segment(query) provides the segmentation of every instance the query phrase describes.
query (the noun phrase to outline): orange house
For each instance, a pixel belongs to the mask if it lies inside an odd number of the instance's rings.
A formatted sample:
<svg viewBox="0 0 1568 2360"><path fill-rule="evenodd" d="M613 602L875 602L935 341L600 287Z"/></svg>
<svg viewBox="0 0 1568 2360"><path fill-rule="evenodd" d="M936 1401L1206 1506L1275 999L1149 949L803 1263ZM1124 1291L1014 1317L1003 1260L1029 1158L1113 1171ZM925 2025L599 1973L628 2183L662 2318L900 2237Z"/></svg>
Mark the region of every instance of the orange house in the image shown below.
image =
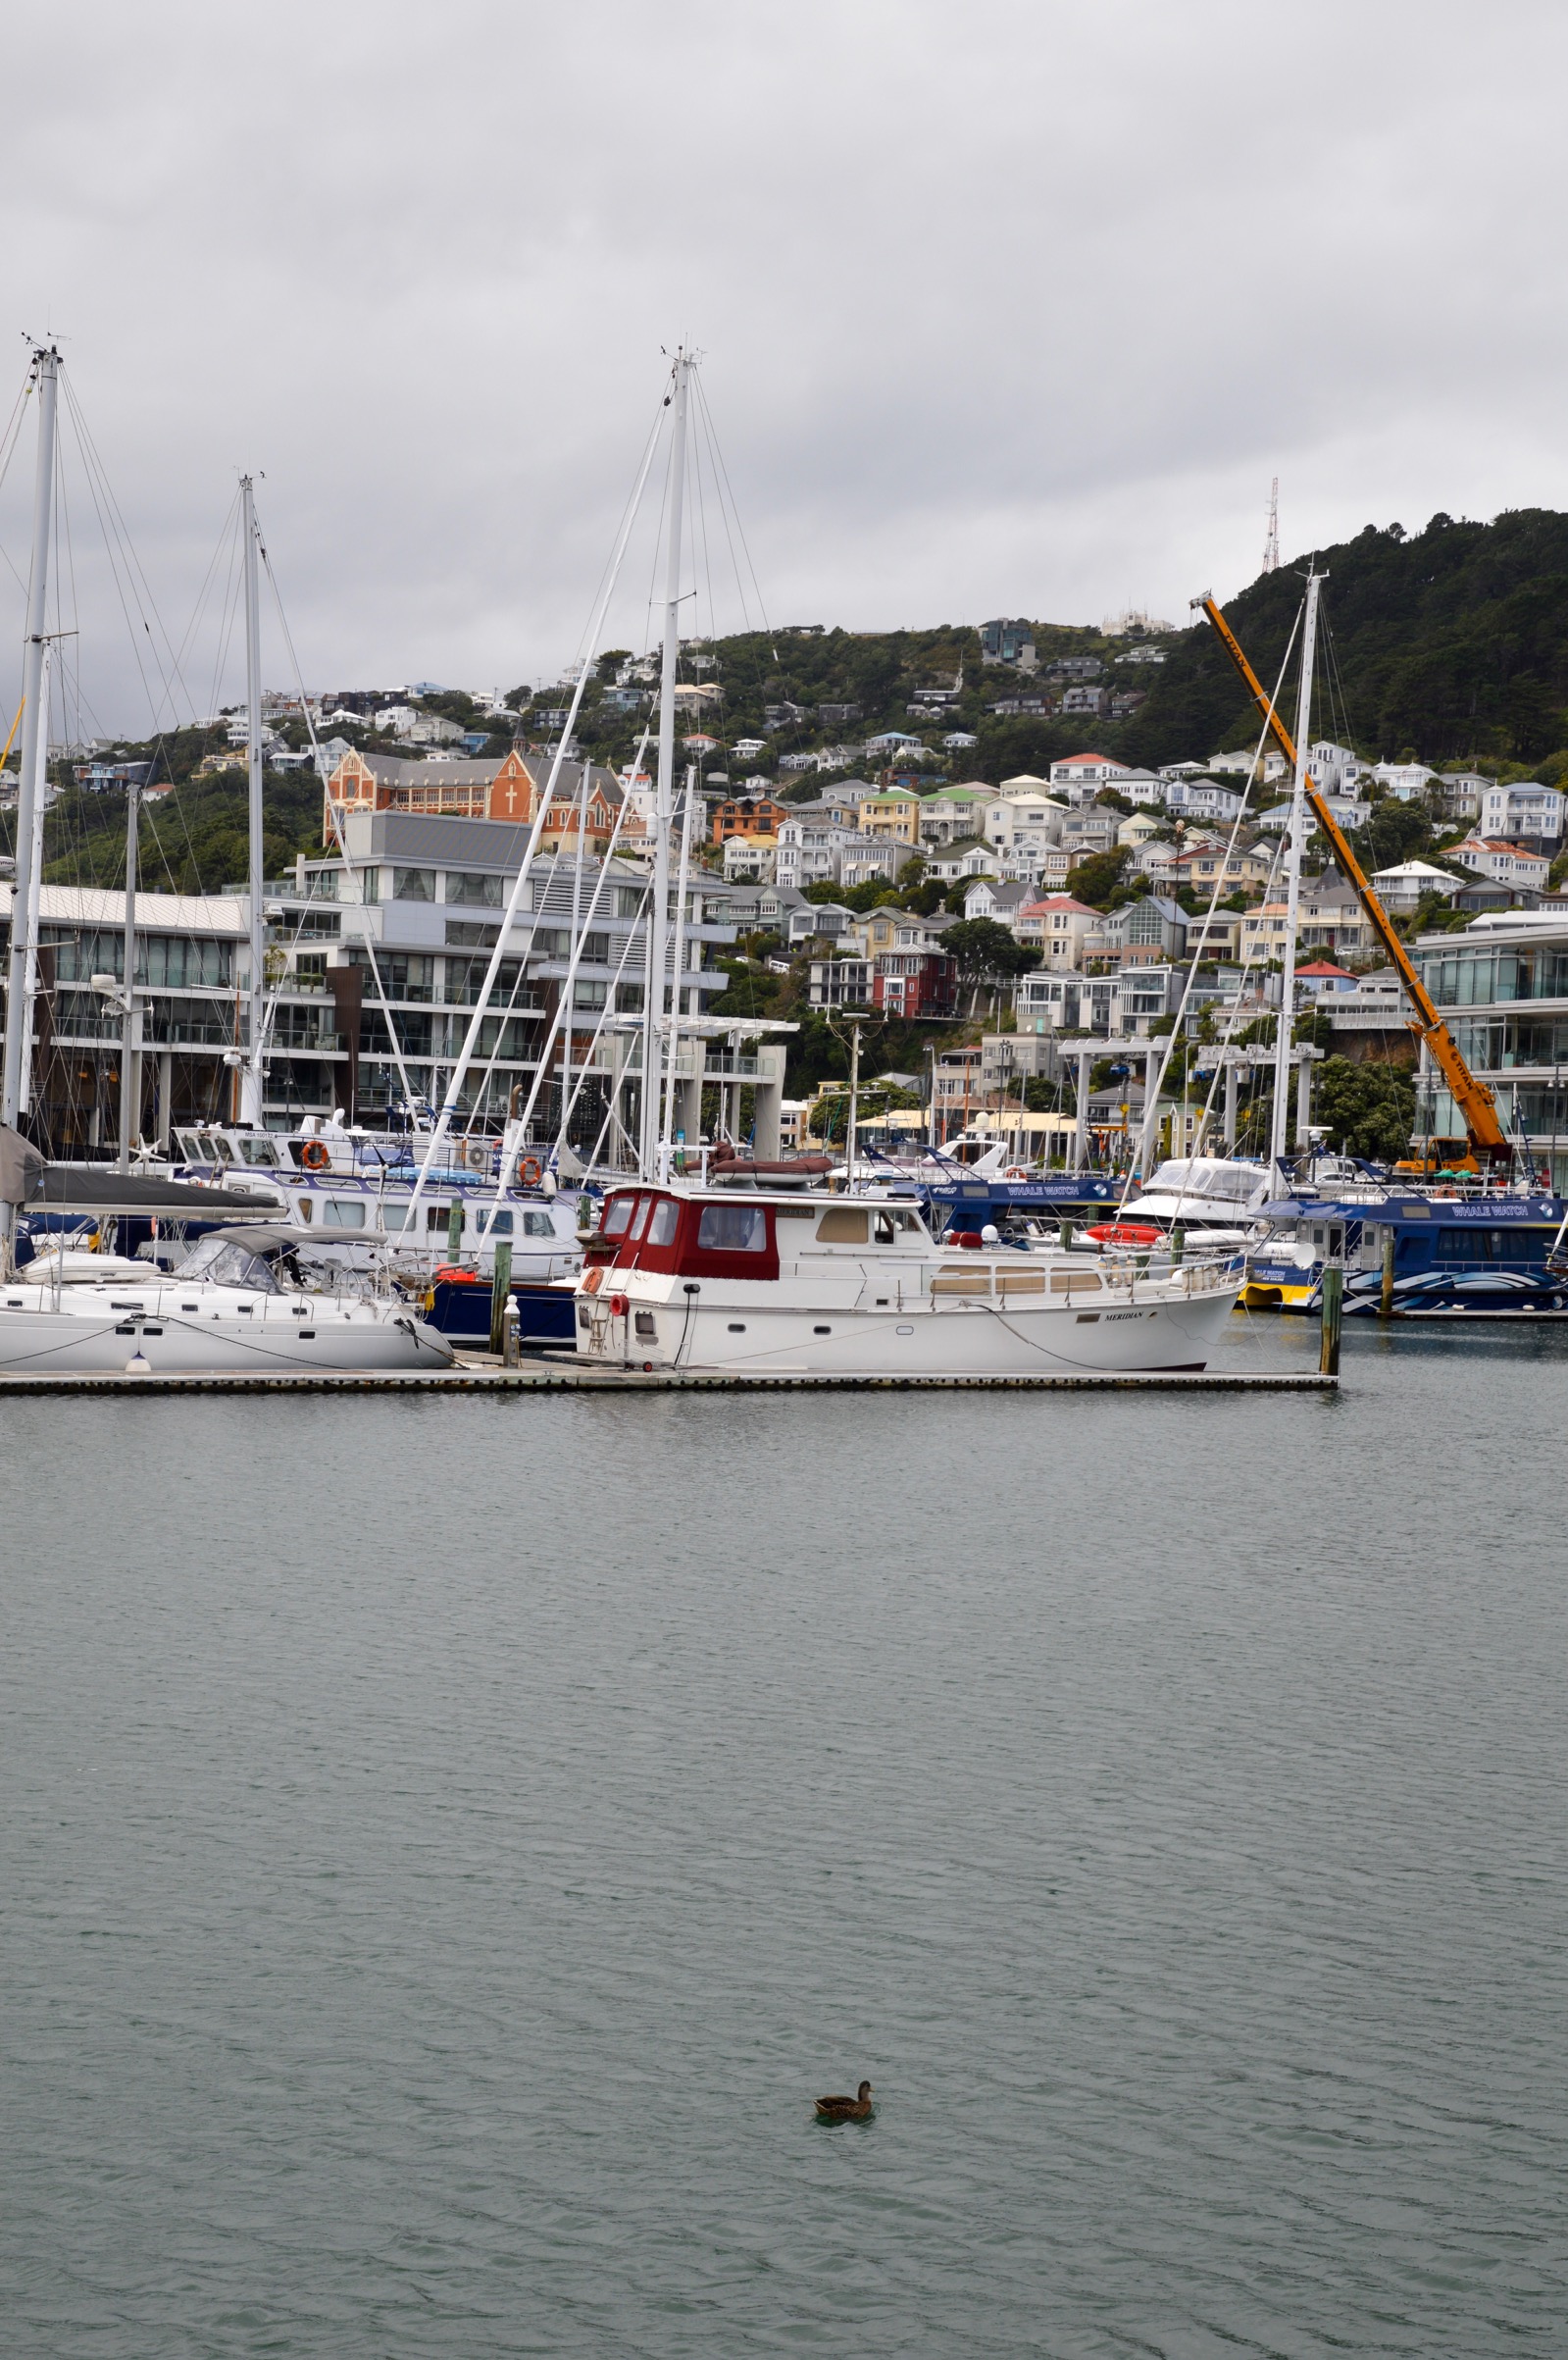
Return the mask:
<svg viewBox="0 0 1568 2360"><path fill-rule="evenodd" d="M323 844L332 843L331 805L341 812L390 810L497 820L531 826L549 776L549 761L515 748L498 761L425 761L349 751L326 782ZM546 853L577 850L579 832L578 804L584 769L581 763L562 762L539 848ZM608 769L589 765L582 834L584 851L601 855L607 848L623 799L622 785ZM641 842L643 830L631 813L619 841L629 847Z"/></svg>
<svg viewBox="0 0 1568 2360"><path fill-rule="evenodd" d="M712 823L711 842L721 846L733 836L776 836L779 823L789 816L789 807L764 795L727 799L716 808Z"/></svg>

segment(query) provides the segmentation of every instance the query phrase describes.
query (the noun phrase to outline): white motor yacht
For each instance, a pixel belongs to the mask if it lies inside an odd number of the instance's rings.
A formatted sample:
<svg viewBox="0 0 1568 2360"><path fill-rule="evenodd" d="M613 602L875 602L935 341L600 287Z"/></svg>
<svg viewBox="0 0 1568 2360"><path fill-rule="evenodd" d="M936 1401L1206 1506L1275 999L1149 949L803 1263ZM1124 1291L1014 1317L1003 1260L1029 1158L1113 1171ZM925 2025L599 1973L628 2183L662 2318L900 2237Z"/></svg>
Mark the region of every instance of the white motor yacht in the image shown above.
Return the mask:
<svg viewBox="0 0 1568 2360"><path fill-rule="evenodd" d="M288 1282L286 1240L252 1231L246 1240L215 1231L198 1241L177 1269L167 1274L116 1257L59 1251L25 1266L21 1278L0 1286L0 1376L110 1373L289 1375L430 1371L452 1365L454 1354L447 1340L399 1302L350 1299L312 1293ZM83 1265L108 1263L101 1278Z"/></svg>
<svg viewBox="0 0 1568 2360"><path fill-rule="evenodd" d="M1199 1263L1151 1272L1136 1260L936 1242L914 1206L784 1187L760 1180L747 1189L720 1184L627 1185L609 1195L576 1288L578 1356L621 1367L775 1374L937 1378L1203 1369L1240 1291L1240 1269Z"/></svg>

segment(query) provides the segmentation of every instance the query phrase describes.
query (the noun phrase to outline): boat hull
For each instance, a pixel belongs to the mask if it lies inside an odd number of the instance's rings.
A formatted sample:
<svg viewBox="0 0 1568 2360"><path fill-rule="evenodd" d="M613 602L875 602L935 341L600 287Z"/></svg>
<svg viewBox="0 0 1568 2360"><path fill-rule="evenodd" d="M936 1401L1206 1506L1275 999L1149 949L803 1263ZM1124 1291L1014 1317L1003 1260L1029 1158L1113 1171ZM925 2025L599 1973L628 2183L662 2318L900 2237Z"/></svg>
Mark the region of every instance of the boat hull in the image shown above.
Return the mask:
<svg viewBox="0 0 1568 2360"><path fill-rule="evenodd" d="M154 1374L295 1374L414 1372L451 1366L455 1356L447 1339L412 1315L367 1318L322 1306L305 1319L166 1314L144 1317L50 1308L0 1309L0 1376L121 1373L134 1360Z"/></svg>
<svg viewBox="0 0 1568 2360"><path fill-rule="evenodd" d="M709 1373L936 1378L1201 1371L1212 1358L1238 1295L1235 1285L1171 1303L1119 1302L1087 1309L1071 1306L1032 1308L962 1302L902 1309L827 1311L734 1304L687 1315L674 1305L634 1307L625 1316L594 1319L591 1305L579 1298L578 1357L614 1365Z"/></svg>

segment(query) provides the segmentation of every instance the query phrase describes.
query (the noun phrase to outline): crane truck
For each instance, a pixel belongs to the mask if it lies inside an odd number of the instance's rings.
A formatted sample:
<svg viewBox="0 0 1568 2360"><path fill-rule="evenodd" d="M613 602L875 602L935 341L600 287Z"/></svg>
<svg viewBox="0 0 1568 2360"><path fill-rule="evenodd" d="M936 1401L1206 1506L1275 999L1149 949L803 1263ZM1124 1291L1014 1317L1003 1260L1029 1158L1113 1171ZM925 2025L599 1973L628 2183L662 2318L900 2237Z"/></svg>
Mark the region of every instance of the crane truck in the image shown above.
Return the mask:
<svg viewBox="0 0 1568 2360"><path fill-rule="evenodd" d="M1304 780L1304 797L1341 871L1356 892L1377 939L1393 966L1414 1012L1409 1029L1426 1044L1465 1126L1469 1163L1478 1170L1509 1164L1514 1150L1501 1124L1492 1091L1471 1071L1427 990L1405 947L1309 771ZM1211 592L1205 593L1191 603L1203 613L1236 667L1292 773L1297 765L1297 748Z"/></svg>

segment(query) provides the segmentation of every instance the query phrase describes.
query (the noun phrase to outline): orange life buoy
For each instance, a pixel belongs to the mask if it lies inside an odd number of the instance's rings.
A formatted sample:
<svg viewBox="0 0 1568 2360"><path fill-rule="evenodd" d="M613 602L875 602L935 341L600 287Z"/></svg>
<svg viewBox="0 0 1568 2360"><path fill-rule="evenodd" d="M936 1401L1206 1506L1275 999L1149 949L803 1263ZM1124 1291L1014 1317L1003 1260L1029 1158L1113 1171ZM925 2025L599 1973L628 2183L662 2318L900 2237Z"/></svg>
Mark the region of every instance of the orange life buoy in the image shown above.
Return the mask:
<svg viewBox="0 0 1568 2360"><path fill-rule="evenodd" d="M518 1168L518 1181L521 1186L529 1188L537 1187L543 1178L543 1166L540 1158L532 1154L525 1154L520 1160Z"/></svg>
<svg viewBox="0 0 1568 2360"><path fill-rule="evenodd" d="M312 1173L329 1169L330 1162L329 1151L321 1140L313 1138L306 1143L301 1151L300 1161L302 1168Z"/></svg>
<svg viewBox="0 0 1568 2360"><path fill-rule="evenodd" d="M1090 1226L1086 1232L1087 1237L1095 1244L1151 1247L1164 1243L1164 1232L1156 1226L1132 1222L1111 1222Z"/></svg>

